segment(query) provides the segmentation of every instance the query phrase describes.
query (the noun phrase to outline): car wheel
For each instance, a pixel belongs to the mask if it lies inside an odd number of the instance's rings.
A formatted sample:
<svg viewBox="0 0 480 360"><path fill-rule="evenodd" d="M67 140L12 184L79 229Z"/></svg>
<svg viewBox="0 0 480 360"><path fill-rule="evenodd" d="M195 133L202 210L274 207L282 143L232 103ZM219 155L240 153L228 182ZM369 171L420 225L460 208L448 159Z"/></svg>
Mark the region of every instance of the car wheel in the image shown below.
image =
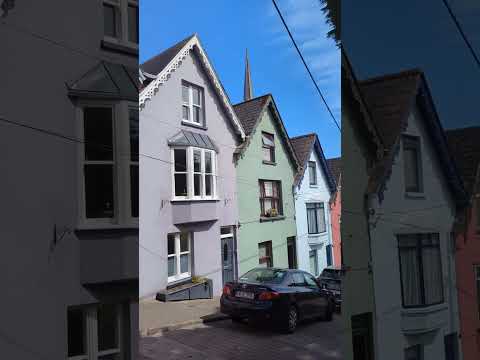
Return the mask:
<svg viewBox="0 0 480 360"><path fill-rule="evenodd" d="M243 321L243 319L241 317L233 316L232 315L231 319L233 323L242 323Z"/></svg>
<svg viewBox="0 0 480 360"><path fill-rule="evenodd" d="M295 330L297 326L298 322L298 312L296 307L292 305L289 308L287 319L285 327L285 331L288 333L293 333Z"/></svg>

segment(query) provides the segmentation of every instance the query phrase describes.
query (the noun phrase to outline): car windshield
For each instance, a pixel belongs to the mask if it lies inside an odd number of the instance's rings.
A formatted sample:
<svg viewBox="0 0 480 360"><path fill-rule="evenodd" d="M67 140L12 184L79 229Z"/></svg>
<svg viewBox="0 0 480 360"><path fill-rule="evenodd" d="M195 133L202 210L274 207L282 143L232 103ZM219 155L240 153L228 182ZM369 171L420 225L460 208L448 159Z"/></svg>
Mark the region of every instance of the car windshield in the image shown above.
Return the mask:
<svg viewBox="0 0 480 360"><path fill-rule="evenodd" d="M332 290L336 290L340 291L341 289L341 284L339 280L328 279L324 279L323 282L326 286L327 288Z"/></svg>
<svg viewBox="0 0 480 360"><path fill-rule="evenodd" d="M251 270L240 277L239 280L240 282L261 283L269 283L278 284L282 282L286 274L286 270L265 268L266 269L255 269Z"/></svg>

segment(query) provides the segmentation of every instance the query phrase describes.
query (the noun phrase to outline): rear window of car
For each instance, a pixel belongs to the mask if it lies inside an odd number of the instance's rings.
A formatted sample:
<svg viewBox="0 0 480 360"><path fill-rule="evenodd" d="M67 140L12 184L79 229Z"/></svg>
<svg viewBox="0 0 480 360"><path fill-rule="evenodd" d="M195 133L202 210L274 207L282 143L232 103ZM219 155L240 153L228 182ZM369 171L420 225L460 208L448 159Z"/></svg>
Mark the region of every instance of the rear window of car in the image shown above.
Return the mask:
<svg viewBox="0 0 480 360"><path fill-rule="evenodd" d="M282 282L287 272L285 270L277 269L272 269L267 268L263 269L255 269L251 270L240 277L239 280L241 282L264 283L269 283L278 284Z"/></svg>
<svg viewBox="0 0 480 360"><path fill-rule="evenodd" d="M337 270L329 269L324 269L321 274L321 277L326 277L338 279L340 277L338 272Z"/></svg>

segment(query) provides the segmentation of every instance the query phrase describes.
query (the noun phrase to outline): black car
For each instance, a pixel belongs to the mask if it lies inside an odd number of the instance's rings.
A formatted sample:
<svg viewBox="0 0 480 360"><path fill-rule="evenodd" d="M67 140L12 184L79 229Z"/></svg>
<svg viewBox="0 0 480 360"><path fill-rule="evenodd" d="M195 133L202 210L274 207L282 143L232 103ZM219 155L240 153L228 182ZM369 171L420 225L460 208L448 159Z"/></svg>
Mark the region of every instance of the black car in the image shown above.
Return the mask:
<svg viewBox="0 0 480 360"><path fill-rule="evenodd" d="M327 267L322 271L321 275L317 279L319 283L322 288L329 291L333 297L337 309L340 310L342 301L341 292L341 269L336 267Z"/></svg>
<svg viewBox="0 0 480 360"><path fill-rule="evenodd" d="M275 327L290 333L294 331L299 321L309 318L321 318L330 322L335 307L333 299L330 293L322 289L313 275L303 271L290 269L270 268L255 268L240 277L238 281L225 283L220 301L221 307L221 312L230 316L233 321L240 321L246 318L254 322L265 320L272 321Z"/></svg>

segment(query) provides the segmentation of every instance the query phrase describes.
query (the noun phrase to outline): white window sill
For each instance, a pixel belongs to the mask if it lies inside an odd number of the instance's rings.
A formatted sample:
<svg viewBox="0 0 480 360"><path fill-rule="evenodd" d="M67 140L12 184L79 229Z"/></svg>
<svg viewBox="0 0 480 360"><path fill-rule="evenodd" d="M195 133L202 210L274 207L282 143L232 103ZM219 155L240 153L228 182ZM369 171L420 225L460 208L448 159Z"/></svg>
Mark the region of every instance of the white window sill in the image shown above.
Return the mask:
<svg viewBox="0 0 480 360"><path fill-rule="evenodd" d="M122 230L138 229L139 226L137 221L134 223L115 224L101 223L96 223L98 224L90 223L81 223L76 225L75 229L80 231L85 230Z"/></svg>
<svg viewBox="0 0 480 360"><path fill-rule="evenodd" d="M172 204L173 203L178 202L214 202L222 200L219 198L213 198L197 199L193 198L185 199L176 199L175 198L171 199Z"/></svg>
<svg viewBox="0 0 480 360"><path fill-rule="evenodd" d="M417 199L424 199L426 198L425 193L413 192L405 192L405 196L406 198Z"/></svg>
<svg viewBox="0 0 480 360"><path fill-rule="evenodd" d="M207 127L203 124L201 124L193 122L188 121L183 119L181 122L182 125L187 126L204 130L207 130Z"/></svg>
<svg viewBox="0 0 480 360"><path fill-rule="evenodd" d="M184 281L188 279L191 279L191 273L184 273L186 274L181 274L176 276L168 277L167 282L168 286L174 285L177 283Z"/></svg>
<svg viewBox="0 0 480 360"><path fill-rule="evenodd" d="M104 37L101 42L101 45L104 49L113 51L118 52L125 53L131 55L138 55L139 49L139 48L138 44L122 41L116 38Z"/></svg>

